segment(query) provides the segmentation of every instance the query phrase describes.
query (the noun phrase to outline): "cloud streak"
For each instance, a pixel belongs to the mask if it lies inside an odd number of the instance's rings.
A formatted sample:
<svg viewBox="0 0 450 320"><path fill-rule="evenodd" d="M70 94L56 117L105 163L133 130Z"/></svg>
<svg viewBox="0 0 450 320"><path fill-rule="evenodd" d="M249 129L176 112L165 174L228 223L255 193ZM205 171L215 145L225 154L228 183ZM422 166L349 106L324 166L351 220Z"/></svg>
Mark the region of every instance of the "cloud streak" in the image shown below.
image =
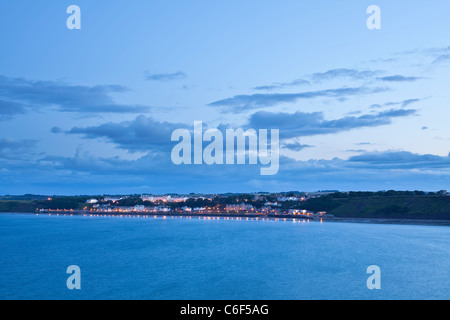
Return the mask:
<svg viewBox="0 0 450 320"><path fill-rule="evenodd" d="M148 72L145 73L145 79L149 81L169 81L185 79L188 76L183 72L178 71L180 72L168 73L162 73L152 74Z"/></svg>
<svg viewBox="0 0 450 320"><path fill-rule="evenodd" d="M444 157L430 154L417 154L405 151L387 151L383 152L377 152L354 156L348 159L349 163L361 163L370 168L376 168L381 169L385 168L394 169L446 169L450 168L450 154Z"/></svg>
<svg viewBox="0 0 450 320"><path fill-rule="evenodd" d="M280 129L280 139L284 140L298 137L329 134L352 130L357 128L372 127L391 124L392 119L414 115L417 110L392 109L387 111L371 114L366 114L358 116L348 116L328 121L321 112L307 113L302 112L290 113L276 113L261 111L252 114L244 128L263 129ZM95 126L83 127L74 127L65 133L79 135L86 139L99 139L116 144L119 148L134 152L156 152L169 153L173 145L171 141L171 135L174 130L181 128L192 130L192 125L157 121L150 117L140 115L133 120L116 123L110 122ZM297 152L311 146L298 143L286 142L282 146ZM224 133L227 125L221 125L217 128ZM62 131L58 128L51 131L57 134Z"/></svg>
<svg viewBox="0 0 450 320"><path fill-rule="evenodd" d="M306 80L302 79L297 79L290 82L278 83L276 83L269 85L258 86L253 88L254 90L269 91L277 89L281 89L286 87L299 86L306 85L310 85L310 82Z"/></svg>
<svg viewBox="0 0 450 320"><path fill-rule="evenodd" d="M24 139L20 140L11 138L0 138L0 158L5 159L21 159L28 158L31 152L36 148L37 140L28 139Z"/></svg>
<svg viewBox="0 0 450 320"><path fill-rule="evenodd" d="M373 109L376 108L380 108L388 106L389 107L396 106L400 105L403 109L404 108L410 105L424 100L424 99L413 98L411 99L407 99L397 102L387 102L383 104L374 104L369 107Z"/></svg>
<svg viewBox="0 0 450 320"><path fill-rule="evenodd" d="M342 88L294 93L253 94L249 95L239 95L229 98L216 101L209 104L209 106L216 107L222 107L237 112L242 112L253 109L269 107L285 103L292 103L301 100L309 100L319 98L328 98L344 100L351 96L355 96L379 93L389 90L387 87L357 87L355 88Z"/></svg>
<svg viewBox="0 0 450 320"><path fill-rule="evenodd" d="M19 103L12 101L0 100L0 120L4 120L9 119L16 115L21 114L25 114L27 111L27 106L25 106Z"/></svg>
<svg viewBox="0 0 450 320"><path fill-rule="evenodd" d="M255 90L262 90L269 91L277 89L282 89L288 87L304 85L311 85L311 82L315 82L317 83L328 80L333 80L339 78L346 78L352 80L367 80L372 78L382 73L381 71L363 70L343 68L338 68L336 69L332 69L325 72L320 72L309 75L304 78L297 79L290 82L272 83L274 84L268 85L259 86L252 88Z"/></svg>
<svg viewBox="0 0 450 320"><path fill-rule="evenodd" d="M419 77L409 76L395 75L391 75L393 76L378 77L377 79L382 81L389 82L413 82L424 78Z"/></svg>
<svg viewBox="0 0 450 320"><path fill-rule="evenodd" d="M280 129L280 138L287 139L297 137L318 135L336 133L364 127L373 127L391 124L393 118L406 117L416 114L416 110L411 109L407 110L403 109L392 109L387 111L371 114L362 115L357 117L353 116L349 116L333 120L326 120L322 112L306 113L302 112L290 113L277 113L262 111L257 112L251 116L247 126L252 128Z"/></svg>
<svg viewBox="0 0 450 320"><path fill-rule="evenodd" d="M313 146L305 144L302 144L298 142L295 142L291 143L286 143L281 146L290 150L298 152L306 148L310 148L313 147Z"/></svg>
<svg viewBox="0 0 450 320"><path fill-rule="evenodd" d="M118 104L113 101L111 94L124 92L129 89L118 85L102 85L92 86L70 85L62 82L46 81L34 81L21 78L11 78L0 76L0 115L11 116L17 114L25 113L33 109L40 110L49 110L53 109L62 112L74 112L87 114L96 113L134 113L147 112L151 109L146 106Z"/></svg>
<svg viewBox="0 0 450 320"><path fill-rule="evenodd" d="M354 80L363 80L370 79L379 74L383 72L379 71L365 70L341 68L336 69L332 69L322 73L315 73L310 76L311 80L318 82L326 80L330 80L338 78L348 78Z"/></svg>
<svg viewBox="0 0 450 320"><path fill-rule="evenodd" d="M107 123L96 126L92 126L83 128L79 127L74 127L66 133L71 134L78 134L87 139L105 139L109 142L115 143L121 148L134 152L139 151L160 150L169 150L171 141L171 135L174 130L180 128L186 128L187 126L183 124L164 122L160 122L145 116L141 115L136 117L133 121L126 121L118 123Z"/></svg>

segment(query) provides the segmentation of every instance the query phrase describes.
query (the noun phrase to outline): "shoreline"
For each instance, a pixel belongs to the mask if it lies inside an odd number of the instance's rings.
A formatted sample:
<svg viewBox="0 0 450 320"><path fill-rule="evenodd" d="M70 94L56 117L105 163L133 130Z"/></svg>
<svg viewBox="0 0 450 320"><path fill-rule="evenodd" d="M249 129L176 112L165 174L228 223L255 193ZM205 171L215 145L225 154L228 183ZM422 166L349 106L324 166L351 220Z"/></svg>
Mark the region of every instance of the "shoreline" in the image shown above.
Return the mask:
<svg viewBox="0 0 450 320"><path fill-rule="evenodd" d="M408 225L417 225L438 226L450 226L450 220L436 220L414 219L403 219L381 218L344 218L337 217L333 218L325 218L324 222L349 223L372 224L385 224Z"/></svg>
<svg viewBox="0 0 450 320"><path fill-rule="evenodd" d="M176 213L150 213L142 212L120 213L103 213L75 210L74 211L28 212L0 212L0 214L17 214L50 215L68 215L87 216L110 217L129 217L133 216L160 217L167 217L215 218L222 218L262 220L290 220L299 221L324 222L347 223L372 224L386 224L409 225L447 226L450 226L450 220L437 220L415 219L377 218L336 217L322 217L282 215L238 214L222 213L208 214L198 214L192 213L188 214Z"/></svg>

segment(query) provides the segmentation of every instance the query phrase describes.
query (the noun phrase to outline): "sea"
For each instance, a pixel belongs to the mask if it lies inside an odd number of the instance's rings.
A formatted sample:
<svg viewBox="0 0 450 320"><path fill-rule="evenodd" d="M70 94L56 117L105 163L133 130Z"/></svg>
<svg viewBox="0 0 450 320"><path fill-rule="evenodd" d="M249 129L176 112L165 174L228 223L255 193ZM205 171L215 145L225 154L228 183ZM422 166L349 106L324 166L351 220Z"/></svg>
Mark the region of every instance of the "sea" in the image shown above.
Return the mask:
<svg viewBox="0 0 450 320"><path fill-rule="evenodd" d="M436 226L331 222L281 219L275 220L224 218L129 216L122 217L2 213L0 217L0 299L36 299L40 300L71 299L232 300L386 299L450 299L450 226ZM68 289L68 266L79 266L79 289ZM368 280L372 275L370 266L379 266L378 281L380 289L369 289Z"/></svg>

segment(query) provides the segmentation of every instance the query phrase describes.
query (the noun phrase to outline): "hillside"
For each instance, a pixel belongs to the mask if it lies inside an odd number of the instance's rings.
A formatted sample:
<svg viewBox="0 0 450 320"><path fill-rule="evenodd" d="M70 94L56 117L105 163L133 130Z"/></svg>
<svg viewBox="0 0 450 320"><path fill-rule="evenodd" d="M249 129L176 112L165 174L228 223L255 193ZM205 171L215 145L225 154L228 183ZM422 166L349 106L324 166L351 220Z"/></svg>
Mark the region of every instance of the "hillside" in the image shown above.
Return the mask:
<svg viewBox="0 0 450 320"><path fill-rule="evenodd" d="M36 202L31 200L0 200L0 212L34 212L36 207Z"/></svg>
<svg viewBox="0 0 450 320"><path fill-rule="evenodd" d="M310 200L310 203L306 205L309 209L316 210L320 208L337 217L356 218L381 218L404 219L422 219L445 220L450 220L450 196L426 195L373 196L352 197L342 198L330 195L328 196Z"/></svg>

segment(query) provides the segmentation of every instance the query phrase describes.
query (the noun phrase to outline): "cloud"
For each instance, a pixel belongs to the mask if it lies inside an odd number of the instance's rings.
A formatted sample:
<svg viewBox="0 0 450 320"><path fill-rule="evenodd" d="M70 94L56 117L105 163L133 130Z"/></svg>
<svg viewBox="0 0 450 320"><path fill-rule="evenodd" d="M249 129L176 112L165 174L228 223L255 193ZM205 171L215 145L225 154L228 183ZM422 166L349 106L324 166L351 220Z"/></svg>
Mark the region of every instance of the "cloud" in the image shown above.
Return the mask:
<svg viewBox="0 0 450 320"><path fill-rule="evenodd" d="M269 107L284 103L291 103L301 99L330 98L341 99L345 99L351 96L373 94L383 92L388 90L388 88L374 87L357 87L355 88L343 88L294 93L255 94L249 95L239 95L229 98L216 101L209 104L209 106L218 107L224 107L232 110L236 112L241 112L252 109Z"/></svg>
<svg viewBox="0 0 450 320"><path fill-rule="evenodd" d="M24 139L25 140L19 140L11 138L2 138L0 141L0 158L5 159L20 159L25 157L28 158L28 154L35 149L37 140Z"/></svg>
<svg viewBox="0 0 450 320"><path fill-rule="evenodd" d="M9 119L18 114L22 114L26 113L27 107L19 103L18 103L11 101L1 100L0 98L0 121Z"/></svg>
<svg viewBox="0 0 450 320"><path fill-rule="evenodd" d="M276 83L269 85L258 86L253 88L255 90L262 90L269 91L277 89L281 89L286 87L297 86L306 85L310 85L310 82L306 80L302 79L297 79L290 82L278 83Z"/></svg>
<svg viewBox="0 0 450 320"><path fill-rule="evenodd" d="M445 157L429 154L417 154L405 151L386 151L384 152L377 152L354 156L347 160L351 163L364 163L367 167L372 168L408 169L440 169L438 168L446 169L450 168L450 155Z"/></svg>
<svg viewBox="0 0 450 320"><path fill-rule="evenodd" d="M405 107L411 104L421 101L423 99L406 99L408 100L404 100L401 102L401 106L404 107Z"/></svg>
<svg viewBox="0 0 450 320"><path fill-rule="evenodd" d="M307 113L301 112L297 112L293 114L289 113L275 113L263 111L259 111L251 116L247 126L251 128L280 129L280 138L285 139L297 137L327 134L351 130L357 128L368 127L372 127L391 124L393 118L410 116L415 114L417 110L394 109L374 114L367 114L356 117L354 116L348 116L333 120L325 120L322 112Z"/></svg>
<svg viewBox="0 0 450 320"><path fill-rule="evenodd" d="M184 79L188 76L183 72L167 73L150 74L152 73L146 72L145 75L145 79L151 81L168 81Z"/></svg>
<svg viewBox="0 0 450 320"><path fill-rule="evenodd" d="M429 66L432 67L436 65L444 64L450 62L450 47L430 47L428 48L411 50L402 52L397 52L396 55L401 57L403 60L405 56L411 55L415 56L419 59L424 60L423 58L431 58L433 59Z"/></svg>
<svg viewBox="0 0 450 320"><path fill-rule="evenodd" d="M145 106L118 104L114 102L111 96L112 93L121 93L129 90L123 86L115 85L104 85L90 86L70 85L62 82L46 81L34 81L21 78L11 78L0 76L0 114L9 115L24 113L32 109L42 110L45 109L55 109L62 112L99 113L134 113L147 112L150 108Z"/></svg>
<svg viewBox="0 0 450 320"><path fill-rule="evenodd" d="M60 128L56 126L54 127L49 131L56 134L62 133L60 132L64 131Z"/></svg>
<svg viewBox="0 0 450 320"><path fill-rule="evenodd" d="M291 143L287 143L282 145L282 147L298 152L306 148L310 148L313 147L313 146L305 144L302 144L298 142L295 142Z"/></svg>
<svg viewBox="0 0 450 320"><path fill-rule="evenodd" d="M325 80L331 80L337 78L349 78L355 80L362 80L371 78L381 73L381 71L361 70L354 69L338 68L339 69L334 69L321 73L315 73L310 76L311 80L319 82Z"/></svg>
<svg viewBox="0 0 450 320"><path fill-rule="evenodd" d="M321 82L325 80L332 80L338 78L347 78L353 80L365 80L371 78L383 72L379 71L363 70L343 68L339 68L337 69L332 69L325 72L319 73L314 73L304 77L308 79L297 79L290 82L275 83L270 85L257 86L252 89L257 90L263 90L268 91L276 89L281 89L287 87L303 85L310 85L311 81L316 82Z"/></svg>
<svg viewBox="0 0 450 320"><path fill-rule="evenodd" d="M276 113L261 111L252 114L244 128L263 129L280 129L280 139L287 139L305 136L320 135L352 130L356 128L380 126L390 124L393 118L409 116L415 114L415 110L394 109L374 114L366 114L358 116L348 116L332 120L326 120L322 112L306 113L302 112L290 113ZM83 127L74 127L65 133L80 135L86 139L103 139L131 152L158 152L169 153L173 145L171 134L175 129L184 128L192 131L192 125L157 121L150 117L140 115L133 120L114 123L110 122L95 126ZM301 144L297 142L292 143L286 142L283 147L296 151L312 146ZM223 133L227 126L223 124L217 127ZM54 128L53 132L58 133L60 128ZM203 124L206 130L207 124Z"/></svg>
<svg viewBox="0 0 450 320"><path fill-rule="evenodd" d="M117 144L119 147L133 152L138 151L161 150L167 150L171 142L171 135L174 130L180 128L186 128L186 125L166 122L160 122L145 116L141 115L136 117L134 121L126 121L118 123L107 123L96 126L84 127L86 128L74 127L66 133L71 134L80 134L89 139L97 139L102 138L110 142Z"/></svg>
<svg viewBox="0 0 450 320"><path fill-rule="evenodd" d="M394 75L392 76L378 77L377 79L382 81L391 82L411 82L419 80L424 78L419 77L407 76L398 75Z"/></svg>
<svg viewBox="0 0 450 320"><path fill-rule="evenodd" d="M369 107L373 109L376 108L380 108L386 106L392 106L399 105L403 108L415 103L425 100L423 99L419 99L416 98L412 99L407 99L397 102L387 102L383 104L374 104Z"/></svg>
<svg viewBox="0 0 450 320"><path fill-rule="evenodd" d="M33 165L20 166L15 162L13 167L6 166L8 171L0 177L0 182L10 181L7 189L0 183L0 190L13 190L16 183L19 187L22 194L30 184L56 191L49 194L66 192L73 193L139 193L148 192L157 194L175 192L183 193L196 192L240 192L269 191L276 192L290 190L310 191L322 189L355 190L372 190L395 189L412 190L416 189L429 190L444 189L450 181L450 156L423 155L406 152L387 151L376 153L369 153L352 157L347 160L336 158L329 160L320 159L316 160L300 161L283 156L280 159L280 172L275 176L259 176L258 166L194 165L176 166L171 163L169 154L148 154L136 160L122 160L115 157L111 158L98 157L78 149L73 157L62 157L48 156Z"/></svg>
<svg viewBox="0 0 450 320"><path fill-rule="evenodd" d="M358 153L367 152L367 150L363 149L350 149L346 150L346 152L350 152L355 153L355 152Z"/></svg>
<svg viewBox="0 0 450 320"><path fill-rule="evenodd" d="M450 61L450 54L445 54L438 56L431 64L432 66L441 64L446 63Z"/></svg>

